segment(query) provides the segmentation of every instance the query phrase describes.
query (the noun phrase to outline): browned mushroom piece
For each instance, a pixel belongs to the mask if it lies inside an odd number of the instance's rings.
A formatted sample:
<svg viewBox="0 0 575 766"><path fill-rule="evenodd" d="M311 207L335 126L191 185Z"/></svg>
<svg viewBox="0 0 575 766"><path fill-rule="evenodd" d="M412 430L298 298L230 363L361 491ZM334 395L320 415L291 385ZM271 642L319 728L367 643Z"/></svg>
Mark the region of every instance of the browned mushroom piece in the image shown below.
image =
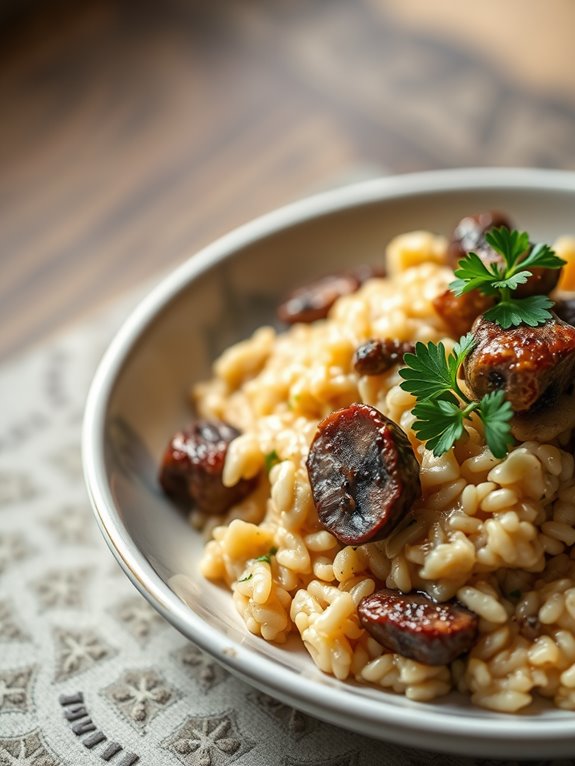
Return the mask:
<svg viewBox="0 0 575 766"><path fill-rule="evenodd" d="M309 323L326 317L330 309L338 298L356 292L365 281L371 278L384 275L384 271L365 263L348 272L325 276L294 290L278 308L277 313L279 320L287 324L292 324L300 322Z"/></svg>
<svg viewBox="0 0 575 766"><path fill-rule="evenodd" d="M414 352L415 348L414 344L390 338L383 339L371 339L359 345L356 349L353 359L354 369L358 374L372 376L381 374L402 363L405 354Z"/></svg>
<svg viewBox="0 0 575 766"><path fill-rule="evenodd" d="M241 433L232 426L222 421L196 420L188 429L177 432L170 440L164 455L159 476L160 485L166 494L176 503L187 510L194 507L208 514L221 514L241 500L254 489L258 478L242 479L232 487L224 486L222 479L224 464L229 443Z"/></svg>
<svg viewBox="0 0 575 766"><path fill-rule="evenodd" d="M430 665L446 665L473 647L478 635L478 616L456 602L435 603L424 593L404 594L397 590L383 589L364 598L358 605L358 613L361 624L371 636L387 649L408 658Z"/></svg>
<svg viewBox="0 0 575 766"><path fill-rule="evenodd" d="M313 496L320 523L341 542L347 545L357 545L386 537L407 514L420 494L419 465L407 437L402 429L373 407L363 404L353 404L329 415L320 422L307 459L307 468Z"/></svg>
<svg viewBox="0 0 575 766"><path fill-rule="evenodd" d="M485 236L488 231L494 228L504 227L511 229L513 225L508 217L501 212L492 210L482 212L462 218L454 228L448 248L448 257L450 265L455 269L459 261L471 251L476 252L480 257L488 262L499 260L500 256L494 252L487 242Z"/></svg>
<svg viewBox="0 0 575 766"><path fill-rule="evenodd" d="M435 297L432 302L435 310L449 329L452 336L458 338L469 332L476 318L494 305L494 298L484 295L478 290L474 290L457 297L450 289Z"/></svg>
<svg viewBox="0 0 575 766"><path fill-rule="evenodd" d="M561 273L561 269L555 269L535 267L528 269L532 272L526 283L518 285L514 295L518 298L523 298L535 295L548 295L556 286L559 280Z"/></svg>
<svg viewBox="0 0 575 766"><path fill-rule="evenodd" d="M278 318L284 323L293 324L298 322L309 323L326 317L331 307L339 297L355 292L360 285L359 281L355 276L348 274L327 276L293 291L283 303L277 309Z"/></svg>
<svg viewBox="0 0 575 766"><path fill-rule="evenodd" d="M554 316L544 324L536 327L522 325L505 329L482 316L477 319L472 329L476 344L464 363L465 378L473 395L479 400L488 392L502 389L515 412L520 413L541 409L553 403L573 382L572 377L575 364L575 328Z"/></svg>
<svg viewBox="0 0 575 766"><path fill-rule="evenodd" d="M453 232L448 249L448 258L453 270L457 267L458 262L470 251L475 252L485 264L502 263L502 257L491 248L486 239L486 234L493 228L505 227L511 230L512 224L506 215L497 211L488 211L465 217L458 223ZM531 277L525 283L518 286L515 292L516 297L521 298L539 294L547 294L557 286L560 275L560 269L533 268Z"/></svg>

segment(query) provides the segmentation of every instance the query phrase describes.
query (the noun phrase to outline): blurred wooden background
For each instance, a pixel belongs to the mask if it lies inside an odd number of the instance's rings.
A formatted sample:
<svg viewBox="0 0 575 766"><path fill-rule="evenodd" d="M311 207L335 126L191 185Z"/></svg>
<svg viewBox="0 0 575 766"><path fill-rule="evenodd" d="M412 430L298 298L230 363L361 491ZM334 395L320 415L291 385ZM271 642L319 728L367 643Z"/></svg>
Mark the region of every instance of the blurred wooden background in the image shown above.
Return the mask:
<svg viewBox="0 0 575 766"><path fill-rule="evenodd" d="M188 254L237 225L282 203L348 178L383 170L398 172L467 165L519 165L575 169L575 3L571 0L483 0L479 4L448 0L139 0L131 3L118 0L28 0L17 14L4 11L0 28L0 357L29 346L145 279L183 260Z"/></svg>

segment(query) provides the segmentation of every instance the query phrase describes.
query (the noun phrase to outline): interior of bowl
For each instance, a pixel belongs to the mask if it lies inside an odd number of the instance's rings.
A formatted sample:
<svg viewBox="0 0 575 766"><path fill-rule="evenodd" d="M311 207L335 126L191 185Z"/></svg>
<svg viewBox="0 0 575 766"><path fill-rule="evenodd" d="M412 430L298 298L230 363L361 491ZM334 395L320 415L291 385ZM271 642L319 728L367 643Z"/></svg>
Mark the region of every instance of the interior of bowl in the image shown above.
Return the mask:
<svg viewBox="0 0 575 766"><path fill-rule="evenodd" d="M536 183L505 182L501 173L498 183L463 186L459 183L408 187L399 192L372 185L364 194L334 196L310 216L303 206L266 226L246 231L179 272L150 297L135 319L123 330L110 352L93 398L97 398L102 428L100 435L84 435L92 453L101 451L103 471L101 478L107 492L93 501L114 548L131 547L131 575L143 592L150 591L145 577L133 561L146 561L161 587L177 593L188 605L190 626L197 618L237 645L289 668L291 672L327 686L345 686L320 675L295 642L291 650L275 647L248 635L233 607L229 593L202 579L197 566L204 540L163 496L157 485L157 468L169 436L192 416L187 393L193 383L210 376L210 364L225 347L245 337L262 324L275 324L275 307L288 290L315 277L364 263L383 265L385 245L394 235L417 228L448 234L460 216L486 209L501 209L537 240L550 240L567 231L572 215L575 188L543 188ZM424 706L393 696L392 706L414 712L435 710L469 716L481 723L504 717L474 710L462 711L459 700ZM369 719L369 705L389 695L380 691L354 688L368 706L363 712ZM548 723L562 723L565 713L548 710L543 714ZM184 611L176 625L197 641L194 625L187 631ZM162 611L170 617L171 605L164 599ZM505 721L525 721L527 716L505 717ZM126 561L125 550L114 551Z"/></svg>

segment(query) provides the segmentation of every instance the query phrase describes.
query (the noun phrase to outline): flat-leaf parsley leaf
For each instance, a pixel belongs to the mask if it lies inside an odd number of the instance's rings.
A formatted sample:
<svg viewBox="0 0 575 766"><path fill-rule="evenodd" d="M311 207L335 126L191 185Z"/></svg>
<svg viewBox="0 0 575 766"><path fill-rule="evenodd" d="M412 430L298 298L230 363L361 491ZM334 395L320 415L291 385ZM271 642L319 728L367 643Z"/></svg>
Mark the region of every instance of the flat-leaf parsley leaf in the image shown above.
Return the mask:
<svg viewBox="0 0 575 766"><path fill-rule="evenodd" d="M399 387L418 398L412 413L417 417L412 427L419 439L425 442L436 457L445 454L464 433L464 421L470 419L474 412L483 423L486 441L494 457L504 457L512 441L509 422L513 413L510 405L505 399L502 391L487 394L479 401L471 400L461 388L458 379L459 368L474 346L473 335L469 333L461 338L447 357L442 343L416 343L415 354L405 354L404 360L405 367L398 371L403 380Z"/></svg>
<svg viewBox="0 0 575 766"><path fill-rule="evenodd" d="M504 329L524 324L534 327L544 323L551 317L549 310L555 303L545 295L534 295L521 299L504 299L483 314L486 319L496 322Z"/></svg>
<svg viewBox="0 0 575 766"><path fill-rule="evenodd" d="M476 289L486 295L497 298L497 303L484 314L486 318L497 323L504 329L523 324L535 326L545 323L551 316L550 309L554 302L544 295L534 295L524 298L513 298L512 294L521 284L525 284L532 275L532 268L558 269L565 264L564 260L558 257L548 245L542 244L531 246L528 233L500 227L486 232L485 239L493 250L501 256L501 262L485 263L475 252L470 252L460 261L454 273L457 278L449 286L450 290L458 296Z"/></svg>
<svg viewBox="0 0 575 766"><path fill-rule="evenodd" d="M457 440L463 435L464 429L463 421L464 413L457 401L439 400L424 401L416 405L413 412L417 419L412 426L419 439L426 442L428 448L437 456L441 455L450 449Z"/></svg>
<svg viewBox="0 0 575 766"><path fill-rule="evenodd" d="M512 441L509 425L513 412L510 402L505 399L504 391L498 390L489 393L483 396L479 403L478 413L484 425L484 432L487 444L494 456L499 457L505 455Z"/></svg>
<svg viewBox="0 0 575 766"><path fill-rule="evenodd" d="M452 353L446 358L445 346L441 343L426 345L419 341L415 347L414 353L408 353L404 355L404 367L398 372L405 381L400 385L403 389L423 400L434 400L439 398L457 403L457 399L452 391L460 393L457 378L457 372L459 367L473 347L474 342L472 334L468 333L456 345Z"/></svg>

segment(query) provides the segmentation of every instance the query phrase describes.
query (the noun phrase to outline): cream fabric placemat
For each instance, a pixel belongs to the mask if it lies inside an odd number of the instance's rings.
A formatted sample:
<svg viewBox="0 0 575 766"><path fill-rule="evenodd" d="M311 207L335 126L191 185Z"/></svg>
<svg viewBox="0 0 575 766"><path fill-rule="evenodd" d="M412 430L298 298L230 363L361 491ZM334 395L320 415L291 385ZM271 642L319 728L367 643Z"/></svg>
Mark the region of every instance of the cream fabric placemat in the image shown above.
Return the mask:
<svg viewBox="0 0 575 766"><path fill-rule="evenodd" d="M0 368L0 766L94 766L109 763L113 766L226 766L230 764L264 766L407 766L429 764L468 766L500 762L433 754L372 740L325 724L285 706L232 677L156 614L123 575L96 528L84 487L81 468L80 435L84 401L92 374L108 341L135 301L134 295L104 315Z"/></svg>

